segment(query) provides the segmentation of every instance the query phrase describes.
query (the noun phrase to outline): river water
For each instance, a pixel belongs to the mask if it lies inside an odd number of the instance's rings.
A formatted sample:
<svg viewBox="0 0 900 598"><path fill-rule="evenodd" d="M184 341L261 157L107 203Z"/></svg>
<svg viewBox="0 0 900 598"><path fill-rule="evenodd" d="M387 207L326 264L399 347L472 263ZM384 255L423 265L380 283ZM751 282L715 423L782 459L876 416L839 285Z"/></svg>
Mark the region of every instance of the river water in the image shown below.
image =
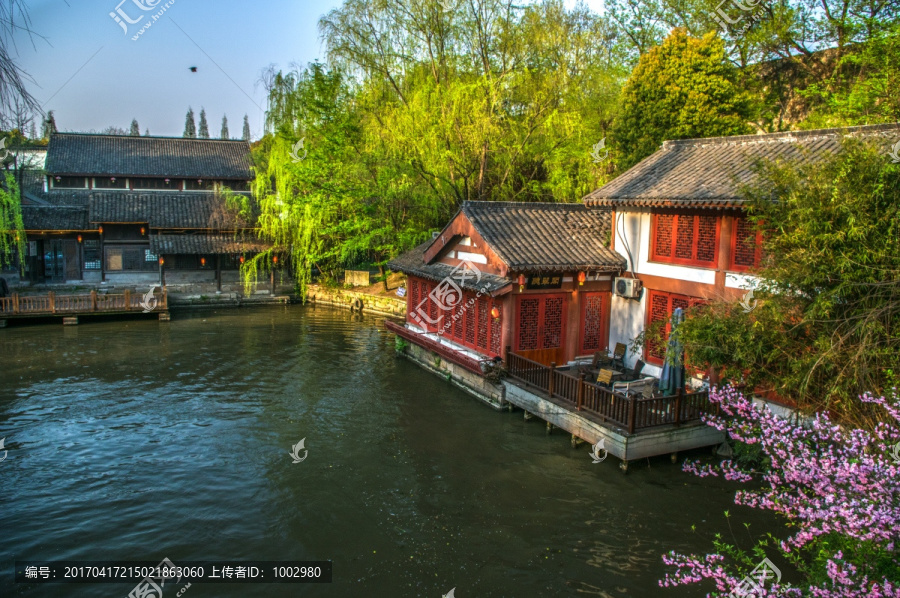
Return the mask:
<svg viewBox="0 0 900 598"><path fill-rule="evenodd" d="M97 321L66 328L57 323L0 329L0 438L5 437L8 457L0 463L0 596L126 597L135 584L13 584L15 560L151 561L250 560L332 560L333 584L191 585L185 597L292 597L439 598L455 587L455 598L700 596L712 588L659 589L656 582L667 571L660 558L668 550L709 553L716 531L731 539L724 510L759 534L770 524L760 514L733 506L734 484L687 475L665 457L637 463L623 476L614 457L593 465L585 445L573 450L565 433L547 435L541 421L524 421L521 412L497 412L394 354L393 339L371 318L325 308L291 306L254 309L178 312L168 324L150 320ZM309 453L302 463L292 463L291 447L303 439Z"/></svg>

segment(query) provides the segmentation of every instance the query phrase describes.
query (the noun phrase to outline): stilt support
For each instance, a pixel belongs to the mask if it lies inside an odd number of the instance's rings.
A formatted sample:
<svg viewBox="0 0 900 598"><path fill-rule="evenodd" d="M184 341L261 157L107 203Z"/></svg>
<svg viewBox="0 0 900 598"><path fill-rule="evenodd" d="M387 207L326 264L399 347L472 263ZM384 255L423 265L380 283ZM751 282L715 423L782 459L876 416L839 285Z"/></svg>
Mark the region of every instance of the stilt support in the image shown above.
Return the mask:
<svg viewBox="0 0 900 598"><path fill-rule="evenodd" d="M170 316L169 312L160 312L158 316L159 321L170 321Z"/></svg>
<svg viewBox="0 0 900 598"><path fill-rule="evenodd" d="M64 317L63 320L63 325L65 326L78 325L78 317L76 316L74 317Z"/></svg>
<svg viewBox="0 0 900 598"><path fill-rule="evenodd" d="M628 471L629 463L628 461L623 459L619 465L620 468L623 473L627 473Z"/></svg>
<svg viewBox="0 0 900 598"><path fill-rule="evenodd" d="M550 435L552 432L554 426L548 421L546 424L546 431L547 435Z"/></svg>
<svg viewBox="0 0 900 598"><path fill-rule="evenodd" d="M578 437L574 434L572 434L571 437L571 446L573 449L578 447L584 441Z"/></svg>
<svg viewBox="0 0 900 598"><path fill-rule="evenodd" d="M524 420L527 421L531 420L534 416L528 412L524 410L523 409L524 415Z"/></svg>

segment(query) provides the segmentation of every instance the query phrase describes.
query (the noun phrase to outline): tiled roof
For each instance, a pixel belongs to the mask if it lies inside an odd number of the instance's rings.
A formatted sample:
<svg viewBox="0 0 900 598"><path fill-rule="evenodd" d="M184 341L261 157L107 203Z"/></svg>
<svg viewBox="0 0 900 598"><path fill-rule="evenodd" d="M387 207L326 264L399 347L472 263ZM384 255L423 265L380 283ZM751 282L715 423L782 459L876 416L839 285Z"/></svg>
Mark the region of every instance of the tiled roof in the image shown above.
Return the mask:
<svg viewBox="0 0 900 598"><path fill-rule="evenodd" d="M387 264L390 269L396 272L401 272L435 281L441 281L455 272L453 267L442 263L424 264L424 253L431 244L430 240L413 249L398 256ZM454 278L464 288L477 291L484 289L491 295L511 283L510 279L490 274L482 273L480 279L476 280L473 276L465 277L461 280Z"/></svg>
<svg viewBox="0 0 900 598"><path fill-rule="evenodd" d="M151 252L160 255L185 254L228 254L251 253L259 252L268 249L270 245L256 238L243 239L237 238L232 234L191 234L171 235L150 235Z"/></svg>
<svg viewBox="0 0 900 598"><path fill-rule="evenodd" d="M625 268L625 259L607 246L611 223L609 211L589 209L582 204L465 201L461 209L484 240L511 270L524 272L588 270L593 271L617 271Z"/></svg>
<svg viewBox="0 0 900 598"><path fill-rule="evenodd" d="M24 227L26 231L41 231L45 230L64 231L80 231L95 230L90 224L88 218L88 211L86 207L53 206L38 206L22 205L22 212Z"/></svg>
<svg viewBox="0 0 900 598"><path fill-rule="evenodd" d="M90 193L89 206L91 223L148 223L150 227L155 228L232 230L241 226L234 217L225 211L222 199L212 194L180 194L117 192Z"/></svg>
<svg viewBox="0 0 900 598"><path fill-rule="evenodd" d="M886 147L900 139L900 123L893 124L714 138L666 141L659 150L601 188L587 195L583 202L590 206L681 206L726 208L740 206L743 200L740 190L741 185L753 184L757 178L755 167L760 161L812 161L840 151L843 137L872 139Z"/></svg>
<svg viewBox="0 0 900 598"><path fill-rule="evenodd" d="M206 178L211 179L250 179L249 142L237 140L221 140L58 133L51 136L45 169L52 175L91 175Z"/></svg>

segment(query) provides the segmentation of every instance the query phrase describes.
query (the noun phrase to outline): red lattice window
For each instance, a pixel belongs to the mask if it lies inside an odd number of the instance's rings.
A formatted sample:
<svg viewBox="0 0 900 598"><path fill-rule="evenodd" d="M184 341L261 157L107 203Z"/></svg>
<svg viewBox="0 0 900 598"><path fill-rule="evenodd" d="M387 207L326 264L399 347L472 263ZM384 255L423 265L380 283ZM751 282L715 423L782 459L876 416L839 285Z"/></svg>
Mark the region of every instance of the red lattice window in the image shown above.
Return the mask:
<svg viewBox="0 0 900 598"><path fill-rule="evenodd" d="M464 307L460 305L454 315L455 317L452 326L452 334L454 338L460 341L463 339L464 317Z"/></svg>
<svg viewBox="0 0 900 598"><path fill-rule="evenodd" d="M466 293L464 307L465 305L465 312L464 317L465 321L464 342L470 346L475 347L476 329L476 316L474 304L469 301L473 299L472 293Z"/></svg>
<svg viewBox="0 0 900 598"><path fill-rule="evenodd" d="M583 303L581 354L589 354L606 349L608 344L608 337L607 328L609 309L609 293L582 293Z"/></svg>
<svg viewBox="0 0 900 598"><path fill-rule="evenodd" d="M488 301L484 298L479 298L476 305L477 311L477 347L486 351L488 347L488 341L490 332L489 327L489 307Z"/></svg>
<svg viewBox="0 0 900 598"><path fill-rule="evenodd" d="M429 324L430 328L437 330L441 323L431 323L437 321L439 312L437 303L432 296L432 292L436 286L431 283L428 287L428 311L430 319Z"/></svg>
<svg viewBox="0 0 900 598"><path fill-rule="evenodd" d="M536 298L524 298L520 301L519 308L519 313L518 348L521 350L534 350L538 348L538 329L540 313L540 299Z"/></svg>
<svg viewBox="0 0 900 598"><path fill-rule="evenodd" d="M411 321L415 321L412 317L420 301L419 294L419 280L410 278L409 282L410 296L410 303L407 310L408 316Z"/></svg>
<svg viewBox="0 0 900 598"><path fill-rule="evenodd" d="M704 299L659 291L649 290L647 324L648 329L654 322L665 321L665 337L667 338L671 331L671 325L670 321L673 311L677 308L684 310L706 304ZM648 339L645 343L645 361L661 366L665 357L666 342L658 343Z"/></svg>
<svg viewBox="0 0 900 598"><path fill-rule="evenodd" d="M762 255L762 232L757 230L754 224L744 216L739 216L734 219L734 233L731 240L732 259L728 269L738 271L745 271L759 266Z"/></svg>
<svg viewBox="0 0 900 598"><path fill-rule="evenodd" d="M655 261L684 265L715 268L717 264L720 218L716 216L655 213L652 217L652 234L651 259Z"/></svg>
<svg viewBox="0 0 900 598"><path fill-rule="evenodd" d="M501 343L502 323L500 319L494 320L492 317L491 328L490 353L494 355L501 355ZM492 305L498 309L502 309L499 304Z"/></svg>
<svg viewBox="0 0 900 598"><path fill-rule="evenodd" d="M674 221L674 216L670 214L659 214L653 216L654 222L654 246L657 254L653 257L664 258L668 258L672 256Z"/></svg>
<svg viewBox="0 0 900 598"><path fill-rule="evenodd" d="M558 297L556 298L549 298L545 300L544 312L543 331L542 348L547 349L554 349L561 347L563 323L562 319L563 315L563 306L564 300Z"/></svg>

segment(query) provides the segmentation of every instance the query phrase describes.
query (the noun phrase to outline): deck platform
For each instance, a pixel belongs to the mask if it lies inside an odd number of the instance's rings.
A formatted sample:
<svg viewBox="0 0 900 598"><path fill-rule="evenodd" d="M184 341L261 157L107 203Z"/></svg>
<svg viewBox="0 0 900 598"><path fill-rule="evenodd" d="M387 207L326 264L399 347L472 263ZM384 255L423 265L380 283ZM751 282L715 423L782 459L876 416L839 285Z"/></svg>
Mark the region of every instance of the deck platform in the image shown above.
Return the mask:
<svg viewBox="0 0 900 598"><path fill-rule="evenodd" d="M168 299L166 290L149 295L134 293L126 290L121 294L106 294L93 291L89 294L57 294L52 291L44 295L20 295L14 292L10 297L0 298L0 327L5 327L7 320L34 318L61 317L64 325L77 325L79 316L112 315L137 315L156 314L160 321L169 321Z"/></svg>

